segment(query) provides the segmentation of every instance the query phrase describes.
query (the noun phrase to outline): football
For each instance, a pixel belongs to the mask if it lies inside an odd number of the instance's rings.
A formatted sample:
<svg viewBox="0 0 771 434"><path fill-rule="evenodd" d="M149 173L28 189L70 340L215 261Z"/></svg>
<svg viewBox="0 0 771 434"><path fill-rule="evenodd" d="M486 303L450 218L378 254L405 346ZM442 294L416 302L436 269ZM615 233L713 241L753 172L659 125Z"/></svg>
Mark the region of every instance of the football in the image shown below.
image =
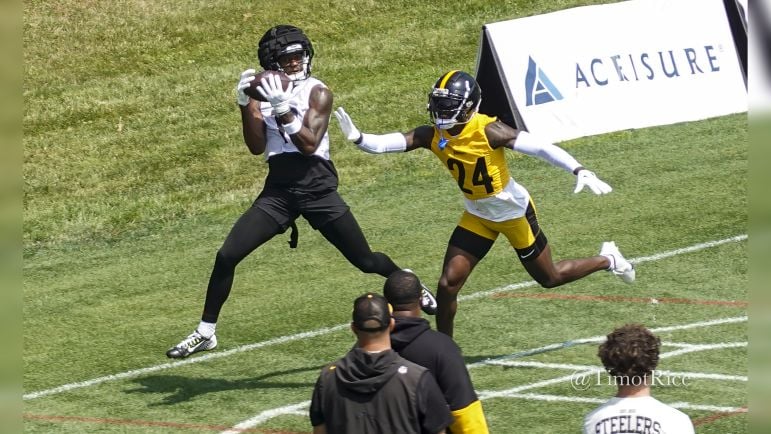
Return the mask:
<svg viewBox="0 0 771 434"><path fill-rule="evenodd" d="M254 99L265 102L265 98L259 93L257 89L261 84L261 80L272 75L278 75L281 81L282 87L285 91L287 89L291 80L289 78L286 74L280 71L270 70L264 70L256 74L254 80L250 81L250 86L243 90L245 94Z"/></svg>

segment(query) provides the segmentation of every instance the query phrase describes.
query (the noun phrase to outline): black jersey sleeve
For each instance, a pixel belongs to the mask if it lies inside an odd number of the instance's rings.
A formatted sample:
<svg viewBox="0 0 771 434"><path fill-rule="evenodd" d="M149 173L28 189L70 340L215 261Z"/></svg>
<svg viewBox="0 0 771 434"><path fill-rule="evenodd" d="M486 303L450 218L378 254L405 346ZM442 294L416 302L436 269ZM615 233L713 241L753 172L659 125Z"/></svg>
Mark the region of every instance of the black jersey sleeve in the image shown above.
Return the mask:
<svg viewBox="0 0 771 434"><path fill-rule="evenodd" d="M449 426L453 420L450 410L440 389L433 377L428 371L425 371L419 381L417 391L417 400L421 431L422 434L436 434Z"/></svg>
<svg viewBox="0 0 771 434"><path fill-rule="evenodd" d="M434 372L437 382L444 394L448 404L453 411L467 407L471 403L477 400L477 396L475 391L461 351L457 345L448 337L442 336L437 336L436 340L441 343L441 350L434 353L434 364L436 372Z"/></svg>
<svg viewBox="0 0 771 434"><path fill-rule="evenodd" d="M323 383L322 374L318 378L313 390L309 413L310 419L312 426L317 426L325 423L325 420L323 410Z"/></svg>

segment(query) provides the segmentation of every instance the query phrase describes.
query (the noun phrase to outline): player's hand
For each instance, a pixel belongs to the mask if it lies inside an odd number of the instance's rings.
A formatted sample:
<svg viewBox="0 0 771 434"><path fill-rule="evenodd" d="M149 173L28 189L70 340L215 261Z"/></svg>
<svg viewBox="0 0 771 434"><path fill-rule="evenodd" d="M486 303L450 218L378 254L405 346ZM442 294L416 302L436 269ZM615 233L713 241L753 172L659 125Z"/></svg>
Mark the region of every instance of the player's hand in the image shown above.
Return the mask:
<svg viewBox="0 0 771 434"><path fill-rule="evenodd" d="M273 74L261 79L261 85L257 87L257 91L270 103L273 108L273 114L276 116L280 116L290 111L289 102L292 95L293 85L292 81L289 83L286 90L283 89L282 83L280 78L277 74Z"/></svg>
<svg viewBox="0 0 771 434"><path fill-rule="evenodd" d="M241 73L240 79L235 89L236 91L238 104L242 106L247 106L250 100L250 97L244 93L244 89L248 88L250 86L250 82L254 80L255 76L255 69L247 69Z"/></svg>
<svg viewBox="0 0 771 434"><path fill-rule="evenodd" d="M598 195L610 193L612 191L612 187L600 179L592 172L583 168L577 174L577 181L574 193L578 193L587 185L593 192Z"/></svg>
<svg viewBox="0 0 771 434"><path fill-rule="evenodd" d="M361 133L353 123L352 120L342 107L339 107L334 113L337 119L344 136L347 140L352 141L358 141L361 137Z"/></svg>

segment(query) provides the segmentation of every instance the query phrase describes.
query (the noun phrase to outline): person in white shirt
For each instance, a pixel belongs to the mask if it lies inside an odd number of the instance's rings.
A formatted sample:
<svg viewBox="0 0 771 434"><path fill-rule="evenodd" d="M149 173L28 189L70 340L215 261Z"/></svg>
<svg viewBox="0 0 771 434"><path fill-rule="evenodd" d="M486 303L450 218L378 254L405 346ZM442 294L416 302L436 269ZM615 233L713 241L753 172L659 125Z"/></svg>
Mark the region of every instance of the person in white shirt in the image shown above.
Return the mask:
<svg viewBox="0 0 771 434"><path fill-rule="evenodd" d="M636 324L626 324L607 335L607 340L599 346L598 355L609 374L613 376L618 387L617 395L584 417L583 434L639 433L652 434L694 434L694 428L690 418L684 413L659 401L651 396L651 386L654 372L659 360L660 340L642 325Z"/></svg>

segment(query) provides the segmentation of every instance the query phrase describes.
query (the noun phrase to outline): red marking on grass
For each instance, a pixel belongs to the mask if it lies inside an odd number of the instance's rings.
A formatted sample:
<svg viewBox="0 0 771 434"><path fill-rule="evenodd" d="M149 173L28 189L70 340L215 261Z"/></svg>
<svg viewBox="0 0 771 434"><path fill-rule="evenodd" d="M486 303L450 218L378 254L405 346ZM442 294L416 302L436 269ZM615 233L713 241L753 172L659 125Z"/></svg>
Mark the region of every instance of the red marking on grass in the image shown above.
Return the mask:
<svg viewBox="0 0 771 434"><path fill-rule="evenodd" d="M242 429L236 429L230 426L199 424L184 423L130 419L100 418L94 417L70 416L44 415L23 414L24 420L39 420L51 422L79 422L112 425L121 425L142 426L171 428L183 430L195 430L218 431L231 430L246 433L275 434L310 434L276 430L259 430L254 428Z"/></svg>
<svg viewBox="0 0 771 434"><path fill-rule="evenodd" d="M747 413L747 408L742 408L738 410L733 412L721 412L717 413L694 420L693 423L694 426L698 426L708 424L716 420L735 415Z"/></svg>
<svg viewBox="0 0 771 434"><path fill-rule="evenodd" d="M583 301L629 302L638 303L656 303L711 305L742 307L747 307L749 303L745 301L723 300L712 300L677 298L636 297L622 296L610 296L588 295L553 293L509 293L507 294L497 294L492 296L495 298L520 298L560 300Z"/></svg>

